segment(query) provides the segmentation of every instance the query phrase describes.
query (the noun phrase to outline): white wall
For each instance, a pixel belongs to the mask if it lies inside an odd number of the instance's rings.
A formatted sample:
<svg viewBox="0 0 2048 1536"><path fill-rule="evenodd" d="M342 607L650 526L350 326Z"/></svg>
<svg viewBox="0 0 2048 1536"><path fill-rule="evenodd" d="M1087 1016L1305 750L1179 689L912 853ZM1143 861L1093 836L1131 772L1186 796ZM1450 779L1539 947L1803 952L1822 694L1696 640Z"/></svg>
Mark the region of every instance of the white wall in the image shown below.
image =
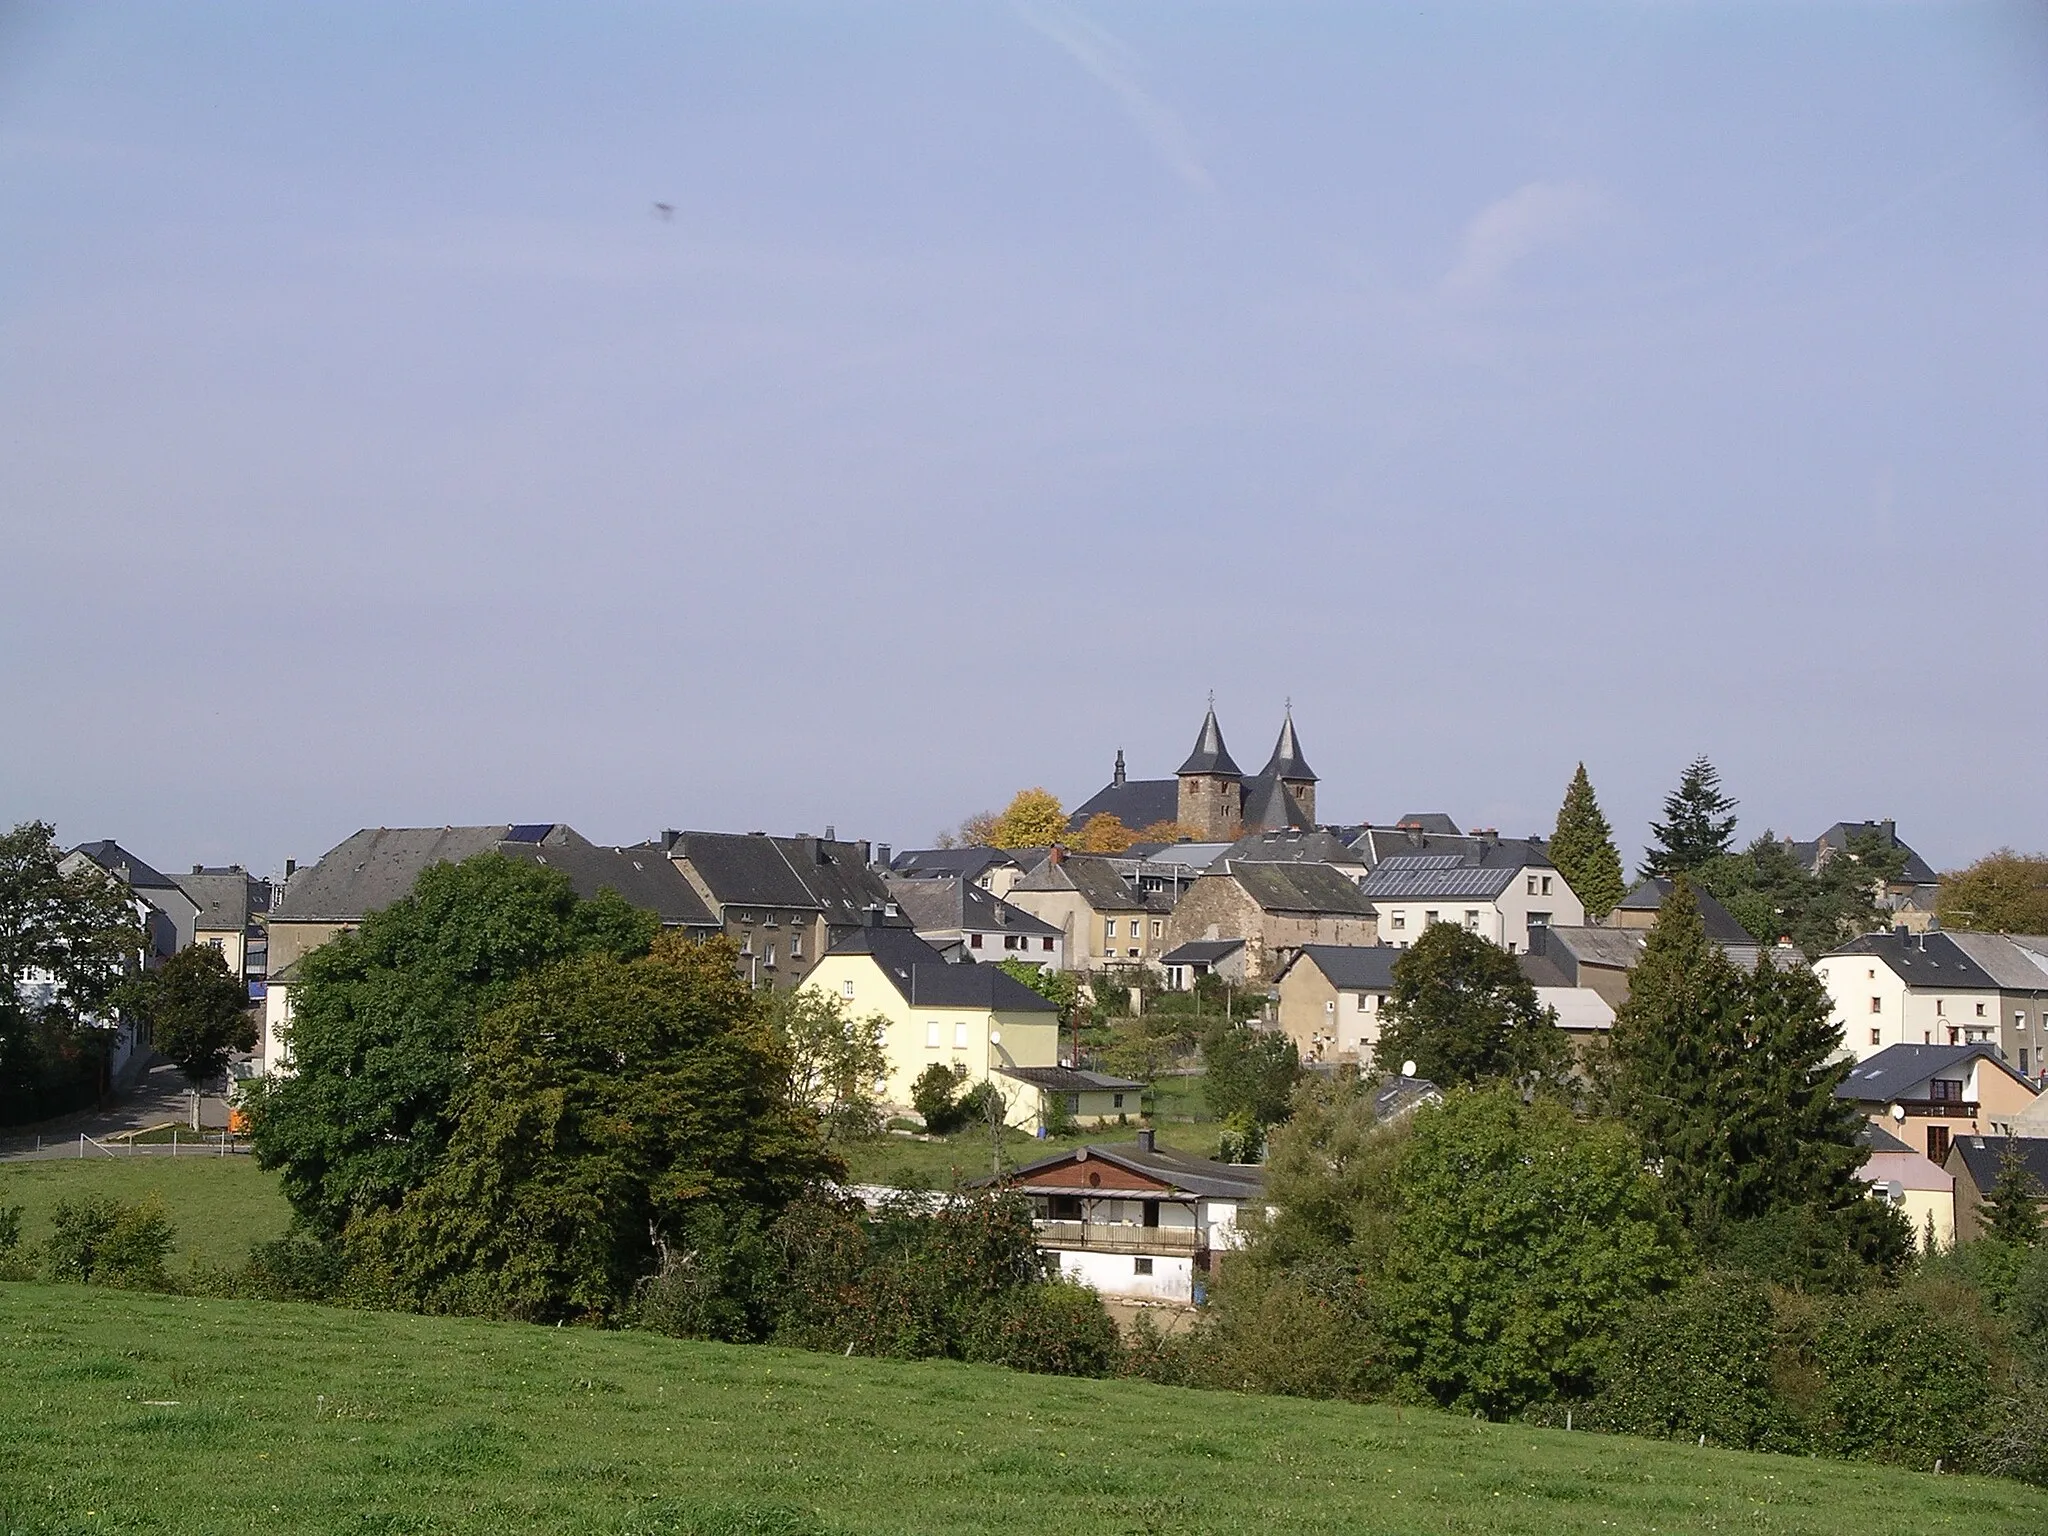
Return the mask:
<svg viewBox="0 0 2048 1536"><path fill-rule="evenodd" d="M1150 1257L1151 1275L1137 1274L1137 1256L1072 1250L1052 1250L1063 1276L1092 1287L1101 1295L1132 1299L1190 1303L1193 1296L1193 1261L1191 1257L1159 1255Z"/></svg>
<svg viewBox="0 0 2048 1536"><path fill-rule="evenodd" d="M1833 1020L1843 1032L1843 1045L1858 1061L1897 1044L1949 1044L1949 1028L1958 1030L1957 1043L1971 1043L1974 1037L2001 1042L2000 997L1996 992L1907 986L1903 978L1877 955L1852 953L1822 957L1813 968L1833 1001Z"/></svg>
<svg viewBox="0 0 2048 1536"><path fill-rule="evenodd" d="M1438 920L1469 928L1514 953L1526 951L1530 913L1547 912L1549 926L1584 926L1584 906L1558 871L1533 868L1518 869L1507 888L1495 899L1440 897L1406 899L1373 898L1379 912L1378 941L1403 948L1411 947L1421 935L1428 911L1437 911ZM1527 888L1532 879L1538 888L1533 896Z"/></svg>

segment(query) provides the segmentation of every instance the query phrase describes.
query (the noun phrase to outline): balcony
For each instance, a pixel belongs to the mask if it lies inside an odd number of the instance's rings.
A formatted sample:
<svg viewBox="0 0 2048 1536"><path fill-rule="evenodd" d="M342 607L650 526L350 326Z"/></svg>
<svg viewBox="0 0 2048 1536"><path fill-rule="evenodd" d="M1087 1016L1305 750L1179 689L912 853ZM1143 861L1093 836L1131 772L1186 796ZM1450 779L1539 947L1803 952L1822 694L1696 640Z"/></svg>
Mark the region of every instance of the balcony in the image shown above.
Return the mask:
<svg viewBox="0 0 2048 1536"><path fill-rule="evenodd" d="M1976 1119L1979 1109L1978 1101L1955 1099L1903 1099L1895 1101L1909 1118L1943 1118Z"/></svg>
<svg viewBox="0 0 2048 1536"><path fill-rule="evenodd" d="M1202 1227L1148 1227L1133 1223L1099 1223L1069 1220L1040 1220L1034 1224L1039 1243L1045 1247L1141 1255L1193 1255L1208 1246Z"/></svg>

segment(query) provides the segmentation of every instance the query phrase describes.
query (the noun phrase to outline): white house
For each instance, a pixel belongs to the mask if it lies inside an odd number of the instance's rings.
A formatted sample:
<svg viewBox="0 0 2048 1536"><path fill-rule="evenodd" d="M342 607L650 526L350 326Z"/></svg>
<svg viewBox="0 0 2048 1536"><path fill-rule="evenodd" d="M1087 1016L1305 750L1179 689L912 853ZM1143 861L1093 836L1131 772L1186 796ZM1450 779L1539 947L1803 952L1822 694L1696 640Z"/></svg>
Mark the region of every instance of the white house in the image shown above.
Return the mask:
<svg viewBox="0 0 2048 1536"><path fill-rule="evenodd" d="M1581 926L1586 921L1583 905L1560 873L1523 841L1483 844L1463 853L1394 854L1380 860L1358 887L1378 913L1378 941L1400 949L1411 946L1430 922L1452 922L1516 954L1527 949L1531 930L1553 926Z"/></svg>
<svg viewBox="0 0 2048 1536"><path fill-rule="evenodd" d="M1945 933L1894 932L1864 935L1819 958L1812 969L1828 991L1844 1048L1859 1061L1895 1045L2001 1044L2000 990L1995 979Z"/></svg>

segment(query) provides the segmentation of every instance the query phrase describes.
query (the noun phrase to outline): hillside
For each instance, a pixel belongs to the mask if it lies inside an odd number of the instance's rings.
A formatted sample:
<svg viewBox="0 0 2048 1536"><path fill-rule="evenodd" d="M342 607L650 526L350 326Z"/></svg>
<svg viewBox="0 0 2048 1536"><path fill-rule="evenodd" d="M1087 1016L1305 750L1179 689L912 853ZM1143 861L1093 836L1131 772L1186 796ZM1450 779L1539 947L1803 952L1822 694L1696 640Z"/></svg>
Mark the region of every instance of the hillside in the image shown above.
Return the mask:
<svg viewBox="0 0 2048 1536"><path fill-rule="evenodd" d="M1030 1532L1442 1532L1698 1531L2023 1533L2048 1529L2048 1494L2012 1484L1482 1424L1436 1414L1024 1376L952 1364L903 1364L580 1331L48 1286L0 1285L0 1439L0 1531L345 1531L729 1533Z"/></svg>
<svg viewBox="0 0 2048 1536"><path fill-rule="evenodd" d="M276 1176L258 1169L250 1156L209 1157L126 1156L119 1158L65 1159L0 1163L0 1207L17 1206L23 1209L23 1242L36 1245L48 1237L51 1215L59 1201L98 1194L133 1203L153 1195L160 1199L178 1232L170 1266L174 1273L189 1266L227 1266L242 1263L252 1243L270 1240L282 1234L291 1215Z"/></svg>

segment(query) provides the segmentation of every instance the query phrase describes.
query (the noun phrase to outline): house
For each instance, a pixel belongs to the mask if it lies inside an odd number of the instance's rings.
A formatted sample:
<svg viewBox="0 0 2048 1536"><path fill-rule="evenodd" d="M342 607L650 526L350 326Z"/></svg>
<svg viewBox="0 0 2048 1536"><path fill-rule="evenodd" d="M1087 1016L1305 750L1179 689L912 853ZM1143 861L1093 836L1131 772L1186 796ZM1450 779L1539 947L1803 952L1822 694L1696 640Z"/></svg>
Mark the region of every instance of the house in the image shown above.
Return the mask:
<svg viewBox="0 0 2048 1536"><path fill-rule="evenodd" d="M2000 992L1992 1011L2000 1021L1995 1036L2009 1062L2038 1086L2048 1075L2048 1045L2043 1039L2044 1027L2048 1027L2048 938L1961 931L1948 932L1947 939L1991 978Z"/></svg>
<svg viewBox="0 0 2048 1536"><path fill-rule="evenodd" d="M904 879L961 878L999 898L1006 897L1011 887L1043 858L1046 850L1009 850L983 846L908 850L892 855L889 844L881 844L877 850L876 864L887 878Z"/></svg>
<svg viewBox="0 0 2048 1536"><path fill-rule="evenodd" d="M1397 947L1409 947L1430 922L1454 922L1515 954L1527 948L1532 931L1553 925L1584 926L1584 908L1563 877L1531 841L1481 839L1464 852L1393 854L1380 859L1357 889L1378 910L1378 938Z"/></svg>
<svg viewBox="0 0 2048 1536"><path fill-rule="evenodd" d="M877 910L869 923L840 939L812 968L803 985L839 1000L850 1015L860 1018L879 1015L885 1023L884 1048L888 1064L877 1086L881 1098L892 1107L909 1108L914 1082L935 1062L955 1069L965 1088L989 1081L1004 1095L1011 1123L1029 1131L1038 1127L1038 1088L1003 1072L1014 1068L1059 1066L1059 1018L1054 1005L995 965L948 964L941 952L908 928L886 924Z"/></svg>
<svg viewBox="0 0 2048 1536"><path fill-rule="evenodd" d="M1988 1043L1950 1045L1905 1044L1890 1046L1858 1061L1835 1090L1837 1097L1854 1102L1866 1118L1938 1164L1945 1164L1952 1141L1962 1135L2004 1134L2036 1100L2035 1090L2001 1060L1995 1046Z"/></svg>
<svg viewBox="0 0 2048 1536"><path fill-rule="evenodd" d="M1515 957L1518 967L1531 984L1539 1006L1551 1010L1557 1027L1566 1032L1583 1060L1586 1046L1610 1034L1620 1004L1611 1001L1604 991L1592 984L1592 967L1577 967L1565 945L1549 943L1549 931L1539 928L1531 932L1532 947ZM1573 929L1580 933L1602 930ZM1623 975L1624 1000L1627 976Z"/></svg>
<svg viewBox="0 0 2048 1536"><path fill-rule="evenodd" d="M196 864L188 875L175 876L176 882L195 905L194 942L219 950L231 971L245 982L252 1002L262 1000L268 965L266 921L272 897L271 882L250 877L238 864L216 869Z"/></svg>
<svg viewBox="0 0 2048 1536"><path fill-rule="evenodd" d="M1523 970L1534 981L1538 973L1531 964L1546 967L1544 984L1592 991L1612 1010L1618 1010L1628 1001L1630 972L1642 956L1647 930L1606 926L1556 926L1530 931Z"/></svg>
<svg viewBox="0 0 2048 1536"><path fill-rule="evenodd" d="M760 832L742 834L694 831L665 831L657 842L641 846L657 850L672 861L740 950L742 966L751 985L790 989L801 985L817 962L832 946L866 927L870 913L880 912L886 924L910 926L895 910L883 873L870 866L870 849L863 843L837 841L828 827L826 836L772 837Z"/></svg>
<svg viewBox="0 0 2048 1536"><path fill-rule="evenodd" d="M1973 1134L1954 1138L1943 1166L1954 1180L1955 1234L1958 1241L1973 1241L1985 1235L1985 1206L1996 1188L2009 1150L2017 1150L2021 1165L2033 1182L2037 1206L2048 1220L2048 1138Z"/></svg>
<svg viewBox="0 0 2048 1536"><path fill-rule="evenodd" d="M338 934L358 928L366 917L409 894L422 871L489 852L560 872L584 899L609 890L658 917L663 926L706 937L718 932L718 921L669 861L645 848L608 848L588 842L564 823L361 829L303 870L289 864L284 890L275 898L268 917L264 1025L258 1048L263 1072L276 1073L289 1067L288 1029L300 960Z"/></svg>
<svg viewBox="0 0 2048 1536"><path fill-rule="evenodd" d="M1038 867L1012 887L1007 900L1060 932L1067 966L1075 970L1093 970L1113 966L1147 963L1166 949L1168 907L1136 889L1111 860L1095 856L1069 854L1055 847Z"/></svg>
<svg viewBox="0 0 2048 1536"><path fill-rule="evenodd" d="M1310 945L1304 946L1290 956L1275 978L1278 1026L1294 1043L1303 1062L1356 1064L1362 1071L1372 1067L1381 1027L1381 1011L1393 989L1392 965L1402 952L1390 945Z"/></svg>
<svg viewBox="0 0 2048 1536"><path fill-rule="evenodd" d="M920 936L943 951L958 950L948 959L988 962L1018 959L1052 970L1065 969L1064 936L1060 930L961 876L909 879L890 877L885 884L898 910Z"/></svg>
<svg viewBox="0 0 2048 1536"><path fill-rule="evenodd" d="M1308 862L1240 862L1225 859L1198 878L1176 906L1167 924L1168 948L1176 948L1195 941L1244 940L1244 978L1247 984L1263 984L1277 975L1289 954L1305 945L1371 945L1376 939L1374 908L1355 881L1327 864Z"/></svg>
<svg viewBox="0 0 2048 1536"><path fill-rule="evenodd" d="M1225 745L1212 700L1193 750L1172 779L1132 780L1127 776L1122 750L1117 753L1110 784L1076 808L1069 819L1069 830L1076 833L1096 814L1111 814L1134 833L1168 822L1196 841L1231 840L1251 831L1314 827L1317 778L1304 759L1288 707L1272 756L1259 774L1247 780Z"/></svg>
<svg viewBox="0 0 2048 1536"><path fill-rule="evenodd" d="M1065 1113L1080 1125L1092 1127L1122 1123L1143 1113L1142 1098L1149 1085L1139 1081L1062 1066L1042 1067L1015 1066L996 1069L997 1074L1036 1094L1035 1108L1027 1094L1021 1101L1040 1124L1050 1122L1050 1104L1055 1099L1064 1101Z"/></svg>
<svg viewBox="0 0 2048 1536"><path fill-rule="evenodd" d="M1862 1140L1871 1149L1859 1175L1872 1186L1872 1192L1897 1207L1912 1229L1916 1246L1927 1252L1930 1238L1935 1249L1951 1248L1956 1240L1956 1177L1877 1124L1865 1124Z"/></svg>
<svg viewBox="0 0 2048 1536"><path fill-rule="evenodd" d="M1191 991L1202 977L1213 975L1233 986L1242 986L1245 981L1246 946L1244 939L1199 940L1181 944L1161 956L1166 989L1177 991Z"/></svg>
<svg viewBox="0 0 2048 1536"><path fill-rule="evenodd" d="M1821 957L1812 967L1828 991L1845 1049L1861 1059L1902 1044L1938 1045L1985 1044L2004 1050L2001 990L1997 980L1948 934L1936 931L1916 933L1902 926L1887 933L1863 935ZM2037 1010L2030 1031L2012 1030L2012 1038L2039 1033Z"/></svg>
<svg viewBox="0 0 2048 1536"><path fill-rule="evenodd" d="M1663 904L1675 888L1673 880L1663 877L1652 877L1639 882L1605 918L1606 925L1617 928L1644 931L1654 927ZM1747 931L1716 897L1697 886L1689 886L1707 937L1724 947L1757 946L1758 938Z"/></svg>
<svg viewBox="0 0 2048 1536"><path fill-rule="evenodd" d="M68 877L89 866L121 883L140 903L139 919L148 941L146 964L153 966L195 942L198 906L177 883L109 838L81 844L59 861L59 872Z"/></svg>
<svg viewBox="0 0 2048 1536"><path fill-rule="evenodd" d="M1785 851L1808 872L1816 875L1830 859L1849 855L1850 841L1867 836L1904 854L1905 864L1899 876L1887 882L1878 895L1879 905L1892 915L1892 924L1922 933L1935 924L1936 901L1939 893L1939 874L1916 852L1897 837L1896 822L1890 818L1856 823L1838 822L1809 843L1784 838Z"/></svg>
<svg viewBox="0 0 2048 1536"><path fill-rule="evenodd" d="M1152 1130L1141 1130L1134 1142L1079 1147L1019 1168L1001 1182L1031 1202L1038 1245L1065 1275L1112 1299L1186 1304L1204 1301L1208 1280L1219 1258L1241 1245L1239 1219L1246 1207L1263 1202L1263 1168L1219 1163L1158 1148Z"/></svg>

